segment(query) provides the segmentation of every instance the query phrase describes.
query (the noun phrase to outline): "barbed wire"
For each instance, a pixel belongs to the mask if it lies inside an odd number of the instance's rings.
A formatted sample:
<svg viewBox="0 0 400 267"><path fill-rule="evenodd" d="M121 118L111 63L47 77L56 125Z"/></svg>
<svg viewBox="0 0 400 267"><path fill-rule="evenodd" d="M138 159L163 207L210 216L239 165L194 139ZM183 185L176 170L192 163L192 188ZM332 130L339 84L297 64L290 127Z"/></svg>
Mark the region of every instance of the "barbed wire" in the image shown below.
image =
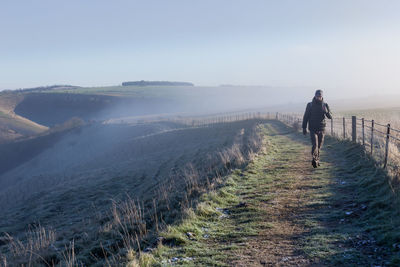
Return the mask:
<svg viewBox="0 0 400 267"><path fill-rule="evenodd" d="M390 138L388 139L394 139L398 141L399 142L400 142L400 138L398 138L392 135L389 135Z"/></svg>
<svg viewBox="0 0 400 267"><path fill-rule="evenodd" d="M388 125L384 125L374 121L374 125L385 127L389 126Z"/></svg>
<svg viewBox="0 0 400 267"><path fill-rule="evenodd" d="M392 131L396 131L394 132L400 133L400 130L392 128L389 129Z"/></svg>

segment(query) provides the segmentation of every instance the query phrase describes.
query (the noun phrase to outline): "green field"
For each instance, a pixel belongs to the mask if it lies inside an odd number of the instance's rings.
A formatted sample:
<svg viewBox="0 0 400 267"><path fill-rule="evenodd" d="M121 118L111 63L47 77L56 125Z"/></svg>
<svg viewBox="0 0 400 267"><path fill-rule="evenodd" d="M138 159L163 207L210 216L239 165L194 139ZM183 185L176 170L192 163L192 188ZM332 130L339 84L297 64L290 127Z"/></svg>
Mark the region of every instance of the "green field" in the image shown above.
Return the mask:
<svg viewBox="0 0 400 267"><path fill-rule="evenodd" d="M105 87L83 87L72 89L68 89L45 91L51 93L63 93L86 94L99 94L119 96L138 97L157 97L162 98L174 96L177 97L183 97L187 96L196 95L205 90L215 89L219 87L205 87L183 86L109 86Z"/></svg>

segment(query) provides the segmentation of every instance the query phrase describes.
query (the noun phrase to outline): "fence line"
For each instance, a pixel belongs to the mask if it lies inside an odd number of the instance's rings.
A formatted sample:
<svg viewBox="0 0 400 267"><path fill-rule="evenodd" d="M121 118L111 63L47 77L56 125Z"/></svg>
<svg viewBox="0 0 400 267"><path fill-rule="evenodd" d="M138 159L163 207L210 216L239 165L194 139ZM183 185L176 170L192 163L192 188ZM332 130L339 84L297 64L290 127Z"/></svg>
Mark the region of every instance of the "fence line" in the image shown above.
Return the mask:
<svg viewBox="0 0 400 267"><path fill-rule="evenodd" d="M390 157L396 158L400 157L400 130L391 128L390 124L386 124L379 123L374 120L370 120L363 118L358 118L355 116L346 116L348 117L333 118L330 122L330 131L326 132L334 137L345 140L350 140L361 144L385 169L389 166L398 169L398 161L393 161L389 164ZM278 112L274 113L270 112L266 113L256 112L244 112L246 113L229 114L213 116L206 118L192 119L192 123L186 123L195 126L211 126L217 123L231 122L249 119L276 119L284 122L289 125L293 126L299 130L301 129L302 115L294 113L291 114ZM397 133L397 135L392 134Z"/></svg>
<svg viewBox="0 0 400 267"><path fill-rule="evenodd" d="M333 118L330 122L330 132L328 129L326 133L336 138L346 140L350 140L361 144L368 153L380 164L386 169L390 169L399 172L400 168L400 129L394 129L388 124L383 124L363 118L358 118L355 116L346 116L348 117ZM293 127L300 131L303 117L301 114L295 113L263 112L251 111L253 112L239 112L223 113L205 116L176 116L173 118L159 118L151 120L136 120L137 123L147 122L166 121L178 123L193 127L213 127L214 125L252 119L269 120L274 119L279 120ZM329 129L329 119L326 127Z"/></svg>
<svg viewBox="0 0 400 267"><path fill-rule="evenodd" d="M276 119L276 113L268 112L233 112L229 113L221 113L212 115L190 116L177 115L169 117L156 116L152 117L137 117L117 119L110 121L106 121L109 123L121 123L140 124L147 123L166 122L170 122L182 124L187 126L196 127L212 127L217 124L234 122L239 121L254 119L267 120Z"/></svg>

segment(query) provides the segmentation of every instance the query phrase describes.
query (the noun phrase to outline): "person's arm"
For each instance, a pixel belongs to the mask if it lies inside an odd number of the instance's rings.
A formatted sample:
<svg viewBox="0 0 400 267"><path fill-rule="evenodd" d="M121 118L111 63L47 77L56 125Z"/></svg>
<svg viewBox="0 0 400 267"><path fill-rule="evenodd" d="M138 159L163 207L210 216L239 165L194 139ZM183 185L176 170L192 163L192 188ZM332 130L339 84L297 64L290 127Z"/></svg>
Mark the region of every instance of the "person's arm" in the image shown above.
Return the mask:
<svg viewBox="0 0 400 267"><path fill-rule="evenodd" d="M311 106L309 102L306 107L305 113L304 113L302 125L303 131L303 134L305 129L306 131L307 126L310 116L311 110Z"/></svg>
<svg viewBox="0 0 400 267"><path fill-rule="evenodd" d="M326 114L325 114L328 119L332 119L332 114L330 110L329 106L326 102Z"/></svg>

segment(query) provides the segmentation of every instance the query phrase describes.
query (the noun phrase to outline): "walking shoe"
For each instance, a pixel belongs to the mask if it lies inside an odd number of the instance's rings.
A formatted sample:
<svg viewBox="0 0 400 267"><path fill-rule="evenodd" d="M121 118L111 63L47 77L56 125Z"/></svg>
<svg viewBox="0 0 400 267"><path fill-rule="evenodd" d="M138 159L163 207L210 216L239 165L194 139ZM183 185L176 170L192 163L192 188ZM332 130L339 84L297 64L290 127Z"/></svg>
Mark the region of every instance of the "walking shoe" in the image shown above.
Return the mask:
<svg viewBox="0 0 400 267"><path fill-rule="evenodd" d="M319 167L320 166L320 162L318 160L317 162L317 166Z"/></svg>
<svg viewBox="0 0 400 267"><path fill-rule="evenodd" d="M315 168L317 168L317 163L313 158L312 162L312 166Z"/></svg>

